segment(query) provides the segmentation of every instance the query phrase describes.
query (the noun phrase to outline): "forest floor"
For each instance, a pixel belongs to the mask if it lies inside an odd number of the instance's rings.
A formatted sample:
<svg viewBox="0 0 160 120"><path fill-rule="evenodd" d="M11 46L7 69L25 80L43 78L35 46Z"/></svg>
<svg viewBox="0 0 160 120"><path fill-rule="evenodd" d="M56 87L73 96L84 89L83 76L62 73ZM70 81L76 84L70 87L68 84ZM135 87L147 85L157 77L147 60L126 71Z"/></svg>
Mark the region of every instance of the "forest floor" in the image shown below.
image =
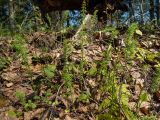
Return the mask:
<svg viewBox="0 0 160 120"><path fill-rule="evenodd" d="M119 33L108 31L95 33L89 41L86 35L83 35L80 43L66 39L58 34L51 32L36 32L31 34L15 35L14 37L6 36L0 36L0 120L64 120L103 120L123 120L127 119L132 120L160 120L160 89L159 85L160 77L160 30L154 30L151 32L140 30L143 32L137 31L133 35L126 31L128 30L119 30ZM129 46L129 50L127 49L126 38L136 42Z"/></svg>

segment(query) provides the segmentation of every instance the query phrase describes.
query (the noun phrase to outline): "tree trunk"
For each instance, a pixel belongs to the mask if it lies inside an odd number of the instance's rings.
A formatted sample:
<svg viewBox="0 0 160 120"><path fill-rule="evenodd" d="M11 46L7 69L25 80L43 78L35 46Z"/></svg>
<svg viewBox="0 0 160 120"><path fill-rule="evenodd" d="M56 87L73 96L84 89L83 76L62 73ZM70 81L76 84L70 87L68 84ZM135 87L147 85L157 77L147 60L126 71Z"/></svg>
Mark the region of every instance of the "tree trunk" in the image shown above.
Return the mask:
<svg viewBox="0 0 160 120"><path fill-rule="evenodd" d="M129 13L130 19L130 23L131 23L135 21L134 11L132 3L132 0L130 0L129 3L130 12Z"/></svg>
<svg viewBox="0 0 160 120"><path fill-rule="evenodd" d="M15 26L14 21L14 5L13 0L9 0L8 3L9 17L9 23L11 31L13 31L13 30Z"/></svg>
<svg viewBox="0 0 160 120"><path fill-rule="evenodd" d="M61 24L62 16L62 12L60 11L54 11L50 13L49 14L51 25L51 29L57 32L61 29Z"/></svg>
<svg viewBox="0 0 160 120"><path fill-rule="evenodd" d="M121 26L120 25L120 20L121 14L120 16L120 11L117 11L115 18L116 19L117 27Z"/></svg>
<svg viewBox="0 0 160 120"><path fill-rule="evenodd" d="M158 0L156 0L156 12L157 18L157 22L160 23L159 21L160 13L160 1Z"/></svg>
<svg viewBox="0 0 160 120"><path fill-rule="evenodd" d="M154 0L150 0L150 20L152 21L154 18Z"/></svg>
<svg viewBox="0 0 160 120"><path fill-rule="evenodd" d="M141 21L142 26L144 23L144 14L143 7L144 1L142 0L140 0L140 9Z"/></svg>

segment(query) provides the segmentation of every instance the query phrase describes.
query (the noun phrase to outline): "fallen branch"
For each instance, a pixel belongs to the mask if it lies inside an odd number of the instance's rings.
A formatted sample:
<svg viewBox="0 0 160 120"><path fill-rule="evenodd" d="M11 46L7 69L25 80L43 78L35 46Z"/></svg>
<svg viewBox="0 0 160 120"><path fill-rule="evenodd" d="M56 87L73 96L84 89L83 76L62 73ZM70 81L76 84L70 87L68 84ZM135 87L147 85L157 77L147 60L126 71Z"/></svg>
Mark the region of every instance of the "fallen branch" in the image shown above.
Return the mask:
<svg viewBox="0 0 160 120"><path fill-rule="evenodd" d="M91 16L93 15L87 14L81 25L76 33L72 38L72 40L78 40L80 38L81 34L80 34L86 27L87 26L92 26L90 24Z"/></svg>

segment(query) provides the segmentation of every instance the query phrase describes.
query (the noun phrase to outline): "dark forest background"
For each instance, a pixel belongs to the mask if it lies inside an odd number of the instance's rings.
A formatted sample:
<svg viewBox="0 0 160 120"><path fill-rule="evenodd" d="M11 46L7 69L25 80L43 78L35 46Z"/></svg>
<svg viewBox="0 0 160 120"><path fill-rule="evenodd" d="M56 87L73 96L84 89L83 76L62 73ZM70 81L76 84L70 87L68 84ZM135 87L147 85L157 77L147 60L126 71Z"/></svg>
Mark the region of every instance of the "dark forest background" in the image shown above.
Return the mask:
<svg viewBox="0 0 160 120"><path fill-rule="evenodd" d="M23 28L27 30L36 30L41 29L41 27L37 27L41 24L43 24L43 27L46 27L42 22L38 8L34 6L31 0L0 0L0 27L4 29L14 29L19 30ZM158 0L128 0L124 1L128 4L130 10L129 11L124 13L120 12L120 11L113 14L112 13L112 18L116 18L114 19L110 19L108 23L108 25L117 25L117 24L121 25L125 25L129 26L132 22L136 22L142 25L146 23L153 22L156 24L158 24L160 13L160 1ZM81 20L81 12L77 11L55 11L51 13L47 16L52 24L52 29L56 30L58 29L60 24L60 19L62 24L65 26L78 26ZM116 23L115 19L120 22Z"/></svg>

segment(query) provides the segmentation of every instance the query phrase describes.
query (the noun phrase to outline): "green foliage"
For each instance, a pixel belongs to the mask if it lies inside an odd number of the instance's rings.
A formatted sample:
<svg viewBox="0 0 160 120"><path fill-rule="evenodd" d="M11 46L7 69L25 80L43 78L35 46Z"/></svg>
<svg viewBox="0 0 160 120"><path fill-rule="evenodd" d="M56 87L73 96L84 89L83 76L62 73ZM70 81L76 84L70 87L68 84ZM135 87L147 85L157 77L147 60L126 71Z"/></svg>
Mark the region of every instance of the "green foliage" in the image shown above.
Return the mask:
<svg viewBox="0 0 160 120"><path fill-rule="evenodd" d="M97 73L97 66L94 62L91 66L91 68L87 71L87 75L90 76L95 76Z"/></svg>
<svg viewBox="0 0 160 120"><path fill-rule="evenodd" d="M86 15L87 11L87 6L86 8L87 5L86 0L83 0L82 7L82 16L84 17Z"/></svg>
<svg viewBox="0 0 160 120"><path fill-rule="evenodd" d="M81 47L81 57L80 64L79 69L80 67L80 83L81 87L82 87L84 80L84 70L85 72L84 68L85 62L83 54L84 55L83 49L85 48Z"/></svg>
<svg viewBox="0 0 160 120"><path fill-rule="evenodd" d="M45 65L43 69L44 73L45 76L50 79L51 78L53 78L55 73L56 66L52 64L48 64L46 65Z"/></svg>
<svg viewBox="0 0 160 120"><path fill-rule="evenodd" d="M151 91L154 92L158 91L160 88L160 66L158 67L157 67L155 72L154 75L151 86Z"/></svg>
<svg viewBox="0 0 160 120"><path fill-rule="evenodd" d="M65 82L65 86L66 86L70 89L72 89L72 85L73 83L72 82L73 78L72 69L73 68L72 64L68 62L69 55L71 54L74 49L73 48L72 44L67 42L65 39L63 48L64 60L64 65L62 73L62 77Z"/></svg>
<svg viewBox="0 0 160 120"><path fill-rule="evenodd" d="M93 25L97 23L98 19L97 14L98 10L95 10L91 20L92 20L92 23L90 24L94 24Z"/></svg>
<svg viewBox="0 0 160 120"><path fill-rule="evenodd" d="M24 109L27 111L31 109L31 110L36 108L37 107L36 104L34 104L31 100L27 100L29 101L24 105Z"/></svg>
<svg viewBox="0 0 160 120"><path fill-rule="evenodd" d="M94 32L99 30L99 27L97 23L98 23L98 18L97 14L98 10L95 10L93 14L93 16L91 16L91 21L90 25L91 26L87 25L88 27L85 28L88 29L88 35L89 37L93 35Z"/></svg>
<svg viewBox="0 0 160 120"><path fill-rule="evenodd" d="M37 56L33 56L32 59L32 64L36 64L41 63L41 58Z"/></svg>
<svg viewBox="0 0 160 120"><path fill-rule="evenodd" d="M157 67L159 64L160 63L158 59L157 59L160 54L160 53L158 53L152 52L146 49L142 48L137 48L137 54L136 54L138 59L142 62L149 63L151 63L155 64L154 67ZM150 64L147 65L149 66Z"/></svg>
<svg viewBox="0 0 160 120"><path fill-rule="evenodd" d="M111 59L112 50L112 46L110 45L109 44L108 48L104 53L104 59L105 60L101 61L99 71L98 69L98 73L103 75L103 80L106 80L107 79L108 69L109 68L107 68Z"/></svg>
<svg viewBox="0 0 160 120"><path fill-rule="evenodd" d="M16 112L11 109L11 110L8 111L9 118L10 117L16 117L17 116Z"/></svg>
<svg viewBox="0 0 160 120"><path fill-rule="evenodd" d="M62 74L62 77L65 82L65 86L71 89L73 85L73 81L72 83L73 79L73 75L70 70L69 71L67 66L64 66Z"/></svg>
<svg viewBox="0 0 160 120"><path fill-rule="evenodd" d="M159 61L156 59L159 55L159 53L155 53L148 50L142 48L138 48L138 54L137 55L139 59L140 60L144 62L157 64L153 66L156 68L156 69L154 74L152 75L154 75L153 78L151 86L151 90L152 92L156 92L160 87L160 68Z"/></svg>
<svg viewBox="0 0 160 120"><path fill-rule="evenodd" d="M10 29L4 28L2 27L0 23L0 37L3 36L10 36L11 34L9 30Z"/></svg>
<svg viewBox="0 0 160 120"><path fill-rule="evenodd" d="M145 116L143 117L142 117L139 119L137 120L159 120L155 117L157 116Z"/></svg>
<svg viewBox="0 0 160 120"><path fill-rule="evenodd" d="M137 48L137 57L139 60L144 62L149 51L142 48Z"/></svg>
<svg viewBox="0 0 160 120"><path fill-rule="evenodd" d="M125 84L120 85L118 86L116 92L117 90L117 96L119 93L120 100L123 105L128 106L129 98L131 95L130 91L128 89L129 85Z"/></svg>
<svg viewBox="0 0 160 120"><path fill-rule="evenodd" d="M79 97L78 100L78 101L85 102L83 103L88 102L89 102L90 95L86 92L82 92Z"/></svg>
<svg viewBox="0 0 160 120"><path fill-rule="evenodd" d="M146 92L142 91L139 98L140 98L140 102L143 102L148 100L148 96Z"/></svg>
<svg viewBox="0 0 160 120"><path fill-rule="evenodd" d="M134 38L134 34L138 28L137 24L136 23L132 23L130 27L128 29L126 35L125 41L124 41L126 46L125 47L124 52L125 56L128 61L128 62L134 58L137 51L137 42Z"/></svg>
<svg viewBox="0 0 160 120"><path fill-rule="evenodd" d="M31 109L31 110L36 108L37 107L36 104L35 104L30 100L27 101L25 97L25 94L21 92L17 91L16 93L16 97L20 100L19 101L24 108L25 111L27 111Z"/></svg>
<svg viewBox="0 0 160 120"><path fill-rule="evenodd" d="M137 105L137 113L139 113L140 107L142 103L143 102L148 101L148 95L145 91L141 91Z"/></svg>
<svg viewBox="0 0 160 120"><path fill-rule="evenodd" d="M0 57L0 69L1 71L4 67L5 68L6 65L10 63L9 58L4 57Z"/></svg>
<svg viewBox="0 0 160 120"><path fill-rule="evenodd" d="M153 34L155 34L156 30L155 24L154 21L150 21L152 22L149 22L142 26L142 30L146 33Z"/></svg>
<svg viewBox="0 0 160 120"><path fill-rule="evenodd" d="M64 62L67 63L69 55L73 52L74 48L71 42L69 42L66 40L64 40L63 46L63 50Z"/></svg>
<svg viewBox="0 0 160 120"><path fill-rule="evenodd" d="M15 95L16 95L16 96L19 100L22 105L25 105L26 102L25 95L24 93L17 91Z"/></svg>
<svg viewBox="0 0 160 120"><path fill-rule="evenodd" d="M116 75L113 70L108 76L108 80L104 86L103 84L103 88L102 91L104 92L108 92L109 94L109 96L103 100L99 107L99 111L103 111L104 109L108 109L108 112L103 114L103 116L106 116L108 118L120 119L121 114L123 113L124 117L125 117L129 120L133 120L134 119L136 120L136 116L133 114L129 108L129 98L131 94L129 90L127 89L128 85L124 84L120 85L117 85L116 80ZM101 119L100 117L98 120ZM101 116L102 118L101 114L99 117Z"/></svg>
<svg viewBox="0 0 160 120"><path fill-rule="evenodd" d="M123 66L119 66L121 65L115 63L113 67L114 68L108 68L111 58L112 48L110 45L107 50L106 50L104 55L104 59L101 63L100 70L99 70L101 74L102 78L104 81L102 85L101 84L101 89L102 95L108 93L108 94L106 98L102 100L101 104L99 106L99 111L106 111L104 110L108 111L102 114L97 115L97 120L109 119L113 120L111 119L121 120L121 117L123 113L123 117L127 118L129 120L136 120L136 116L133 113L129 108L129 98L131 95L130 91L128 89L128 85L126 84L117 84L118 78L118 74L117 76L116 70L122 69L120 68Z"/></svg>
<svg viewBox="0 0 160 120"><path fill-rule="evenodd" d="M53 94L53 91L57 92L57 97L61 92L59 88L63 87L63 85L71 91L65 93L65 95L73 95L71 93L74 89L73 83L75 78L79 80L80 78L80 85L83 90L87 88L86 91L82 91L78 99L79 102L88 103L91 98L92 97L88 91L88 86L84 86L86 78L95 77L99 82L96 89L101 98L100 100L95 102L100 102L99 107L97 113L100 113L96 116L96 120L119 120L123 119L132 120L156 120L155 116L148 116L138 119L136 115L130 110L129 105L129 99L131 95L130 91L128 90L127 78L123 78L127 81L124 83L120 79L122 73L118 72L123 69L124 73L129 76L129 73L125 72L124 64L121 65L120 60L124 63L123 61L124 59L128 62L132 61L137 54L139 60L144 62L145 60L151 61L155 61L155 59L158 55L150 52L142 48L137 48L137 42L135 38L134 34L138 28L138 27L134 22L127 31L125 41L125 47L123 53L125 54L125 58L119 60L112 59L112 54L114 59L119 57L115 52L112 46L110 44L104 52L103 60L98 63L92 63L90 69L86 69L87 63L84 58L85 58L84 46L86 38L86 31L81 31L81 38L80 45L81 49L80 64L75 65L71 63L69 58L74 49L73 45L70 41L64 40L63 47L63 57L61 61L61 66L62 64L63 69L57 72L56 70L56 66L52 64L47 64L43 66L43 76L39 79L33 80L34 89L37 93L41 92L41 86L44 82L47 87L42 89L46 91L42 93L42 96L35 95L33 100L40 100L45 103L51 105L51 104L55 106L59 104L59 100L55 100L54 104L49 98ZM18 56L24 64L28 64L28 52L25 40L23 36L16 34L12 43L13 50L14 49ZM38 106L31 100L27 100L24 93L20 92L16 92L16 95L24 109L26 111L34 109ZM24 32L23 27L31 29L29 28L33 26L37 27L37 24L33 25L32 19L25 19L23 15L16 19L16 23L17 21L16 27ZM160 67L157 67L154 76L151 89L152 89L152 92L156 92L159 88L160 82ZM107 27L102 31L111 33L111 41L118 38L119 31L114 27ZM137 104L138 111L141 103L148 100L147 93L142 91L139 97L139 100ZM64 80L61 87L58 83L53 85L53 81L51 81L55 76L55 72L61 75L58 77ZM0 70L4 68L6 64L9 64L8 58L0 57ZM82 14L84 18L87 12L87 5L86 0L84 0L82 7ZM92 20L92 24L96 24L97 20L97 11L95 11ZM66 12L65 14L63 23L69 20L69 12ZM34 56L33 60L35 63L39 63L40 59ZM47 31L45 27L34 28L37 30ZM60 32L66 33L71 29L69 28L65 28ZM10 116L17 116L14 111L9 111ZM6 30L0 30L0 34L6 35L10 33L5 33ZM17 12L16 15L17 16L21 15L23 10L21 8L20 12ZM35 21L39 19L39 17L35 17ZM27 26L24 24L31 22ZM70 112L67 108L65 112ZM44 50L46 51L48 48L45 47ZM83 29L87 29L85 25ZM69 102L67 101L62 101L63 102ZM24 21L21 23L22 19ZM155 62L159 63L158 61ZM22 2L25 3L25 1Z"/></svg>
<svg viewBox="0 0 160 120"><path fill-rule="evenodd" d="M44 92L43 96L41 98L44 102L50 105L53 103L51 102L53 101L49 100L49 98L52 94L50 89L49 89L45 92Z"/></svg>
<svg viewBox="0 0 160 120"><path fill-rule="evenodd" d="M102 31L106 32L110 32L111 34L112 39L115 38L117 38L119 33L119 32L116 28L111 26L108 26Z"/></svg>
<svg viewBox="0 0 160 120"><path fill-rule="evenodd" d="M15 35L14 38L13 43L12 41L12 46L14 50L15 50L17 55L20 57L23 64L28 64L28 50L26 45L27 45L23 36L19 35Z"/></svg>
<svg viewBox="0 0 160 120"><path fill-rule="evenodd" d="M132 23L130 27L128 29L126 34L126 38L129 40L132 40L134 36L134 34L138 28L138 25L136 23Z"/></svg>

